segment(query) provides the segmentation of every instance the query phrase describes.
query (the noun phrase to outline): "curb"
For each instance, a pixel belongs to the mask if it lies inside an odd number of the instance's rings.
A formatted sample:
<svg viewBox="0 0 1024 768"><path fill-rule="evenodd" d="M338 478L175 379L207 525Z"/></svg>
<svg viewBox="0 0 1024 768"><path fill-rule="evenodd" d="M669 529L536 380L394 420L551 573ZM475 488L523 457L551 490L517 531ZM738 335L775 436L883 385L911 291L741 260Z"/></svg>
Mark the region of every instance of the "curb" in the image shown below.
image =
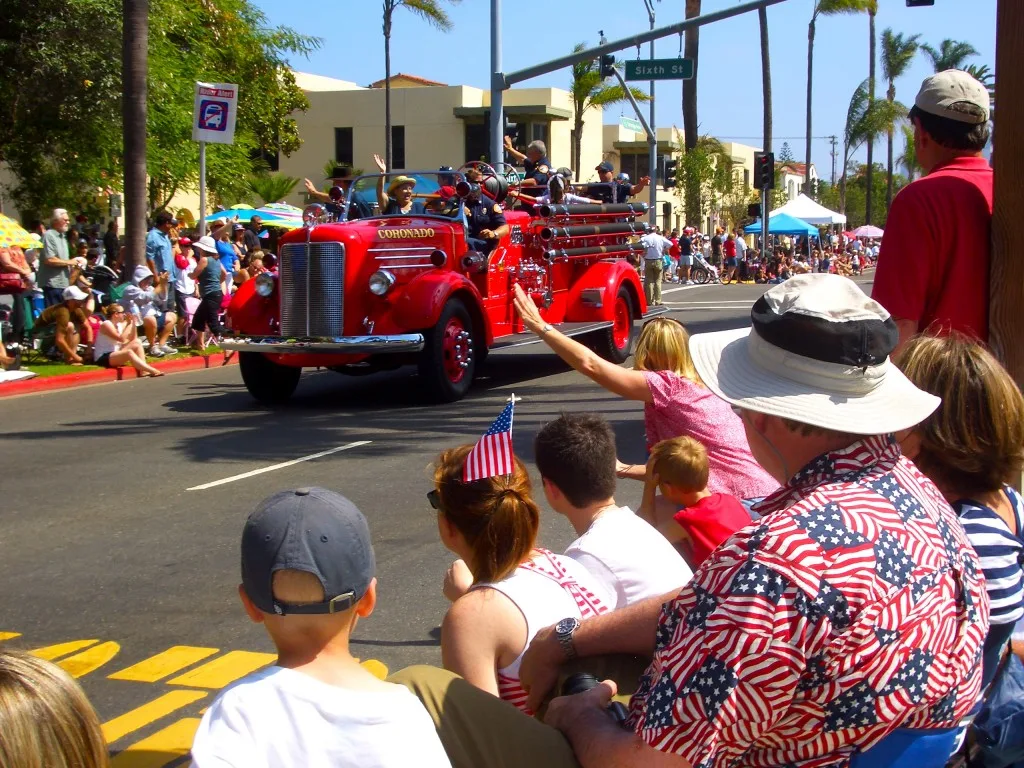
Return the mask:
<svg viewBox="0 0 1024 768"><path fill-rule="evenodd" d="M127 365L116 369L98 368L75 373L46 377L37 376L23 381L18 381L0 386L0 399L11 396L37 393L126 380L134 380L142 378L131 366ZM176 373L237 364L237 354L216 353L207 356L201 355L159 363L149 362L154 367L166 373Z"/></svg>

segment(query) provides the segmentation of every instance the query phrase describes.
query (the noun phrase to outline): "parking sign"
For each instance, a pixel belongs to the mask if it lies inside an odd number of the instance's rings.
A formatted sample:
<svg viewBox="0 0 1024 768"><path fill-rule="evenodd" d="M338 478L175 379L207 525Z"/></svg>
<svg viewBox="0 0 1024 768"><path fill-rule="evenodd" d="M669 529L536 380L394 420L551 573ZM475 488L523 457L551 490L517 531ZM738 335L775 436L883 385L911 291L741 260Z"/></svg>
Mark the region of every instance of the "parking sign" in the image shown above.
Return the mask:
<svg viewBox="0 0 1024 768"><path fill-rule="evenodd" d="M237 109L238 86L234 84L216 83L196 83L194 107L193 134L193 141L229 144L233 143Z"/></svg>

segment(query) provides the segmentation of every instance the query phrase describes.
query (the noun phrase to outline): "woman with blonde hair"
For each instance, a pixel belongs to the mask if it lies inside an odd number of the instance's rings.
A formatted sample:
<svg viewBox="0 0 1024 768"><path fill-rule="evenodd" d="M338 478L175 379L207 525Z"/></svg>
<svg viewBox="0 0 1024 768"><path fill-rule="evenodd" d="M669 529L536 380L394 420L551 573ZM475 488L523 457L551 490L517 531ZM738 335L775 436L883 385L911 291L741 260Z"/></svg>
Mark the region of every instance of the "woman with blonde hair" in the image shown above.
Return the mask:
<svg viewBox="0 0 1024 768"><path fill-rule="evenodd" d="M1009 484L1019 478L1024 464L1024 398L1011 376L981 344L959 333L941 337L922 335L909 340L896 364L916 387L942 398L942 403L926 421L897 436L904 454L930 479L952 505L980 559L990 603L990 628L983 650L983 687L991 680L1016 624L1024 615L1024 533L1024 498Z"/></svg>
<svg viewBox="0 0 1024 768"><path fill-rule="evenodd" d="M743 499L758 499L778 489L778 483L759 466L751 454L742 422L726 402L718 398L704 386L696 372L688 349L689 335L682 324L670 318L658 317L646 322L636 344L633 370L626 369L605 360L585 346L560 333L543 320L535 304L517 284L514 289L514 302L525 326L537 335L567 363L606 389L626 399L644 402L647 450L660 441L684 435L696 439L707 448L710 470L708 489L711 493L723 493ZM646 472L644 464L619 466L619 476L643 480Z"/></svg>
<svg viewBox="0 0 1024 768"><path fill-rule="evenodd" d="M596 579L582 566L571 559L536 547L540 511L532 496L528 471L517 457L512 474L463 482L466 459L474 446L466 445L442 452L435 467L434 487L427 499L437 512L440 541L458 557L445 577L444 594L452 603L440 628L443 666L481 689L510 702L527 713L526 694L519 681L519 666L526 649L538 631L571 616L580 619L607 612L615 601L601 592Z"/></svg>
<svg viewBox="0 0 1024 768"><path fill-rule="evenodd" d="M0 651L0 766L6 768L105 768L109 765L107 751L98 717L79 685L65 672L54 664L19 651Z"/></svg>
<svg viewBox="0 0 1024 768"><path fill-rule="evenodd" d="M127 363L140 373L150 377L165 376L163 372L147 363L144 349L138 337L135 323L128 319L125 311L120 304L111 304L103 309L104 320L97 331L93 349L93 358L96 365L107 368L117 368Z"/></svg>

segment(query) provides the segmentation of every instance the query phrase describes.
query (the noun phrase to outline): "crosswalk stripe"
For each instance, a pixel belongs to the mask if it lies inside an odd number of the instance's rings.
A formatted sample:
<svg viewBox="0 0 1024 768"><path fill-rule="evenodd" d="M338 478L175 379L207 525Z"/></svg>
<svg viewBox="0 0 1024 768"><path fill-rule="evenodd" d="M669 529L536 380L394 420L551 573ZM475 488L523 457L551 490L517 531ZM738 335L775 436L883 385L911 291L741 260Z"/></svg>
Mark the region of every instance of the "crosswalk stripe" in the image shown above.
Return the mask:
<svg viewBox="0 0 1024 768"><path fill-rule="evenodd" d="M166 650L108 676L109 679L153 683L173 674L185 669L193 664L217 653L219 649L202 647L186 646L173 646Z"/></svg>
<svg viewBox="0 0 1024 768"><path fill-rule="evenodd" d="M75 678L79 678L94 671L98 668L112 659L120 650L120 645L112 640L92 647L57 662L58 665Z"/></svg>
<svg viewBox="0 0 1024 768"><path fill-rule="evenodd" d="M0 642L16 638L21 636L21 633L13 632L0 632Z"/></svg>
<svg viewBox="0 0 1024 768"><path fill-rule="evenodd" d="M169 681L168 684L213 689L219 689L273 662L276 658L276 654L235 650L219 657Z"/></svg>
<svg viewBox="0 0 1024 768"><path fill-rule="evenodd" d="M29 652L34 656L51 661L61 657L89 647L99 642L95 639L85 640L73 641L35 649Z"/></svg>
<svg viewBox="0 0 1024 768"><path fill-rule="evenodd" d="M161 768L188 754L200 722L200 718L184 718L127 747L110 761L110 768Z"/></svg>
<svg viewBox="0 0 1024 768"><path fill-rule="evenodd" d="M189 690L174 690L163 695L154 700L109 721L102 725L103 735L108 744L114 742L130 733L140 729L179 709L208 696L208 692Z"/></svg>

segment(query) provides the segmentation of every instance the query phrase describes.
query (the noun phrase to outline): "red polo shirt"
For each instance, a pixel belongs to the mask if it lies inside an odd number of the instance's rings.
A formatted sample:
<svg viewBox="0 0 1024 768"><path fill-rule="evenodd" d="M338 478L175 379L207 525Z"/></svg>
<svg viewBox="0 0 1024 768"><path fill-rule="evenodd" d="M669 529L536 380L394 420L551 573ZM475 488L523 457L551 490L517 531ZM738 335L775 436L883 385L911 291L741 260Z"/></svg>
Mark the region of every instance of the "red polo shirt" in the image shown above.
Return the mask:
<svg viewBox="0 0 1024 768"><path fill-rule="evenodd" d="M986 159L979 157L961 157L937 168L925 177L911 183L897 194L890 209L881 246L872 294L896 319L917 320L919 328L941 331L957 330L988 341L989 274L993 188L993 172Z"/></svg>

